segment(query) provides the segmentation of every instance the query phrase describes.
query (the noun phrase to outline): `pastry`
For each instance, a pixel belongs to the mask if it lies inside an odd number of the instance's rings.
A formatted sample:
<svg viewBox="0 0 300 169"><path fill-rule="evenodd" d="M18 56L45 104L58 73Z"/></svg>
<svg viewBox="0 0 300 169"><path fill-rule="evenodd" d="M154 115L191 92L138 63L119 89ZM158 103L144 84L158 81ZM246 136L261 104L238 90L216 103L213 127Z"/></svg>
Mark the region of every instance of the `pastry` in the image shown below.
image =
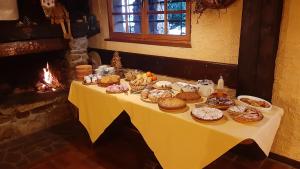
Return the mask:
<svg viewBox="0 0 300 169"><path fill-rule="evenodd" d="M199 92L181 92L183 93L178 93L175 97L179 98L180 99L185 100L187 102L194 102L201 101L201 96L197 93Z"/></svg>
<svg viewBox="0 0 300 169"><path fill-rule="evenodd" d="M141 98L144 99L148 99L149 91L151 90L147 89L144 89L141 93Z"/></svg>
<svg viewBox="0 0 300 169"><path fill-rule="evenodd" d="M171 98L167 98L159 99L158 104L159 108L164 111L185 111L187 107L186 104L187 103L183 100L178 98L170 97Z"/></svg>
<svg viewBox="0 0 300 169"><path fill-rule="evenodd" d="M140 72L136 70L129 70L131 71L127 71L125 74L125 80L128 81L134 80L138 77L137 76Z"/></svg>
<svg viewBox="0 0 300 169"><path fill-rule="evenodd" d="M172 89L176 91L181 91L182 87L186 86L187 85L189 84L182 82L176 82L172 84Z"/></svg>
<svg viewBox="0 0 300 169"><path fill-rule="evenodd" d="M111 85L106 88L106 92L112 94L127 92L129 89L127 85L123 84L117 85L118 84L114 84L112 85Z"/></svg>
<svg viewBox="0 0 300 169"><path fill-rule="evenodd" d="M194 108L192 111L192 116L198 119L208 121L212 121L221 119L223 116L223 112L220 110L215 108L205 107L201 107L199 108Z"/></svg>
<svg viewBox="0 0 300 169"><path fill-rule="evenodd" d="M152 90L146 89L141 92L141 99L144 101L153 103L157 103L159 99L172 97L172 95L171 91L165 90L154 89Z"/></svg>
<svg viewBox="0 0 300 169"><path fill-rule="evenodd" d="M229 108L231 106L235 105L235 104L234 100L231 99L228 95L228 94L221 92L217 92L219 93L214 93L210 95L207 99L206 104L210 107L216 108L221 110L225 110Z"/></svg>
<svg viewBox="0 0 300 169"><path fill-rule="evenodd" d="M137 93L140 92L148 86L151 86L153 83L153 77L148 77L147 74L138 74L136 77L136 79L130 81L129 84L131 88L131 92L133 93Z"/></svg>
<svg viewBox="0 0 300 169"><path fill-rule="evenodd" d="M240 105L236 106L231 106L231 107L227 109L228 113L232 116L240 115L240 114L245 112L247 109L247 107L243 105Z"/></svg>
<svg viewBox="0 0 300 169"><path fill-rule="evenodd" d="M168 81L159 81L157 82L152 86L157 89L167 90L172 88L172 83Z"/></svg>
<svg viewBox="0 0 300 169"><path fill-rule="evenodd" d="M252 108L241 105L237 106L233 106L231 107L227 110L232 118L236 121L241 123L254 122L262 120L264 116L263 115L259 110Z"/></svg>
<svg viewBox="0 0 300 169"><path fill-rule="evenodd" d="M106 75L108 76L103 76L98 82L99 85L103 87L105 87L115 84L119 84L120 82L120 76L116 75Z"/></svg>
<svg viewBox="0 0 300 169"><path fill-rule="evenodd" d="M172 84L172 89L179 92L194 92L198 91L198 88L194 85L182 82L176 82Z"/></svg>
<svg viewBox="0 0 300 169"><path fill-rule="evenodd" d="M271 106L268 102L261 100L256 100L248 98L241 98L240 101L241 101L255 107L268 108L272 107Z"/></svg>
<svg viewBox="0 0 300 169"><path fill-rule="evenodd" d="M84 76L83 84L86 85L93 85L97 84L98 79L97 75L96 75L90 74L92 75Z"/></svg>

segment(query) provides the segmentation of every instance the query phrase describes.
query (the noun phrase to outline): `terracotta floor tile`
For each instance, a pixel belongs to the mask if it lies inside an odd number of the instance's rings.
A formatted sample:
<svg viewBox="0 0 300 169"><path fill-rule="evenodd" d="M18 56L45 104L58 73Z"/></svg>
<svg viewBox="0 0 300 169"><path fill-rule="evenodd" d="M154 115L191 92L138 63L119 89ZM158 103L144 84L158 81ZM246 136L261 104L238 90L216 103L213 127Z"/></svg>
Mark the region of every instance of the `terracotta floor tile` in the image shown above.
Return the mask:
<svg viewBox="0 0 300 169"><path fill-rule="evenodd" d="M108 129L95 144L92 145L84 128L77 122L72 122L60 125L48 130L43 131L24 138L25 142L23 147L22 141L15 141L1 145L0 162L0 169L162 169L152 152L143 140L141 136L123 129L119 130L118 128ZM239 151L229 151L204 169L292 169L290 166L270 159L263 160L258 158L253 158L242 155ZM21 159L20 163L16 163L14 159ZM15 144L21 148L17 149Z"/></svg>
<svg viewBox="0 0 300 169"><path fill-rule="evenodd" d="M260 169L293 169L293 168L285 164L275 161L271 159L269 159L265 160L265 161Z"/></svg>
<svg viewBox="0 0 300 169"><path fill-rule="evenodd" d="M29 169L60 169L58 168L51 162L42 162L36 165Z"/></svg>

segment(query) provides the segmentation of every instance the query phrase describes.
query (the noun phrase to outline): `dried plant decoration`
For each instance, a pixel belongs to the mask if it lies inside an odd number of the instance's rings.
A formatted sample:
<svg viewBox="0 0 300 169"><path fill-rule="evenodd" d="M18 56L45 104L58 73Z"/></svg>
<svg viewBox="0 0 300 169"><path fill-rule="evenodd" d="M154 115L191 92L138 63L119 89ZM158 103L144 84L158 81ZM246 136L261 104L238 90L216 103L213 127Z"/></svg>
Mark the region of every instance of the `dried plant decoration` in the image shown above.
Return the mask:
<svg viewBox="0 0 300 169"><path fill-rule="evenodd" d="M199 14L197 21L197 23L199 18L206 9L222 9L226 8L234 2L237 0L193 0L191 1L195 2L195 8L193 12L196 14Z"/></svg>
<svg viewBox="0 0 300 169"><path fill-rule="evenodd" d="M121 57L119 56L119 52L117 51L115 51L112 58L111 62L111 66L115 68L115 70L116 74L122 76L122 68Z"/></svg>

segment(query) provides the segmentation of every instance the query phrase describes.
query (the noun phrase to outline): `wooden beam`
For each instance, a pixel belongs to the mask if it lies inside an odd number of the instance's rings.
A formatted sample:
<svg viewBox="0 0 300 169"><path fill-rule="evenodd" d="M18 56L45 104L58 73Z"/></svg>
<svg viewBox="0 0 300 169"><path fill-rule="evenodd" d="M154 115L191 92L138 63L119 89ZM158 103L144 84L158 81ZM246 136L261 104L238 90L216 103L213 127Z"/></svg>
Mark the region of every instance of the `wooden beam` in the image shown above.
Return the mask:
<svg viewBox="0 0 300 169"><path fill-rule="evenodd" d="M246 94L257 96L266 99L270 101L272 97L272 91L274 79L274 75L275 61L277 52L280 27L283 4L283 0L244 0L243 5L242 26L241 30L240 45L238 68L238 86L237 95Z"/></svg>
<svg viewBox="0 0 300 169"><path fill-rule="evenodd" d="M59 39L61 38L57 39L41 39L37 40L21 41L5 43L0 43L0 58L3 57L13 56L18 55L22 55L34 53L49 52L51 51L64 50L68 48L67 42L63 39Z"/></svg>

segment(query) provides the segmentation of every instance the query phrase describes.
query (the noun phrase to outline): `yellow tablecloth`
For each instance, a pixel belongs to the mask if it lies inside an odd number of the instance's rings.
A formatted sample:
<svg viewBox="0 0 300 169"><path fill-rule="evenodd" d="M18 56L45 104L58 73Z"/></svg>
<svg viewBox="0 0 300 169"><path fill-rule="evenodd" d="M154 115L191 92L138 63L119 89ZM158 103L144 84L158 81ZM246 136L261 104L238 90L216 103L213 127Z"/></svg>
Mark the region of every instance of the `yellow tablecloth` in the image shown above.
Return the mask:
<svg viewBox="0 0 300 169"><path fill-rule="evenodd" d="M189 105L190 110L184 113L174 114L160 111L156 104L146 103L140 100L140 96L132 94L106 94L104 89L95 85L91 86L85 86L78 82L74 81L71 86L69 95L69 99L73 104L79 108L79 117L80 121L86 128L93 143L119 115L124 110L129 114L131 121L140 132L148 145L152 150L164 169L199 169L204 167L216 159L236 145L246 139L252 139L256 142L266 155L270 152L271 146L280 122L283 112L281 108L274 106L270 112L264 113L265 118L260 122L249 124L243 124L233 121L225 112L225 118L219 121L213 122L201 122L197 121L191 117L190 112L193 105Z"/></svg>

